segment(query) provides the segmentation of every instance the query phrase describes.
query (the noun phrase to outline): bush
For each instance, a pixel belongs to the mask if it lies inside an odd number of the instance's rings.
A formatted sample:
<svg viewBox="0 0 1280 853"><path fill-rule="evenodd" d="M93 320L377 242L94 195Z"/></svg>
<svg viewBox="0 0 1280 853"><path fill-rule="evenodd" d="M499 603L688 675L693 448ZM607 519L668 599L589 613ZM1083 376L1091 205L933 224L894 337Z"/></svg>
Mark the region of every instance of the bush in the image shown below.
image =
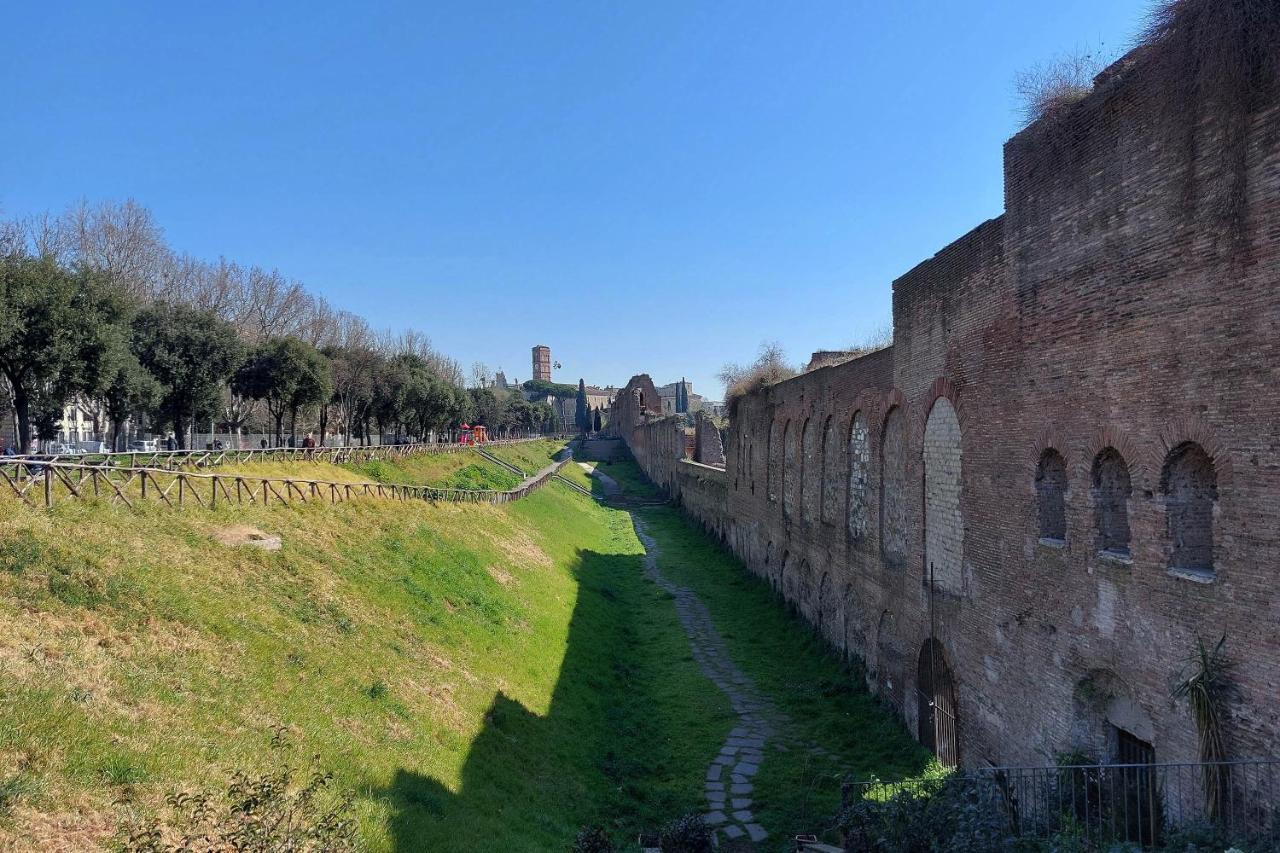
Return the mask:
<svg viewBox="0 0 1280 853"><path fill-rule="evenodd" d="M285 850L300 853L340 853L357 850L350 795L334 799L325 795L332 780L330 773L313 771L300 786L292 769L285 767L277 771L253 777L237 770L223 794L177 792L165 799L170 811L169 821L156 820L129 833L122 847L126 853L212 853L231 849L240 853L274 853Z"/></svg>
<svg viewBox="0 0 1280 853"><path fill-rule="evenodd" d="M606 832L598 826L593 825L582 828L577 834L573 848L573 853L614 853L615 847Z"/></svg>
<svg viewBox="0 0 1280 853"><path fill-rule="evenodd" d="M893 850L902 853L973 853L1009 849L1013 841L998 790L993 786L942 778L926 780L906 788L884 801L858 799L846 806L837 816L837 825L846 836L848 850Z"/></svg>
<svg viewBox="0 0 1280 853"><path fill-rule="evenodd" d="M1093 89L1093 80L1102 69L1103 61L1097 53L1074 53L1061 56L1052 61L1019 73L1015 78L1015 89L1020 101L1020 109L1026 126L1044 118L1057 117L1073 105L1084 99Z"/></svg>
<svg viewBox="0 0 1280 853"><path fill-rule="evenodd" d="M699 814L692 813L668 822L660 832L660 845L664 853L709 853L714 849L711 831L706 825Z"/></svg>

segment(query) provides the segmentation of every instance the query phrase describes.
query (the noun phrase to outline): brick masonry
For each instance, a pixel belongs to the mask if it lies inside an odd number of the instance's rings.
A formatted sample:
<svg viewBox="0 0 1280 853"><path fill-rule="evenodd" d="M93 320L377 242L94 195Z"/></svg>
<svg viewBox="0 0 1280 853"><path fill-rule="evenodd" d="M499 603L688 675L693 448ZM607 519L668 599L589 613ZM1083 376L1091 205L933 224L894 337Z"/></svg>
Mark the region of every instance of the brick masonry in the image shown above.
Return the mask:
<svg viewBox="0 0 1280 853"><path fill-rule="evenodd" d="M960 764L1043 764L1053 753L1080 748L1103 760L1113 757L1117 727L1152 743L1161 762L1196 759L1196 731L1187 706L1169 695L1198 636L1211 643L1224 633L1237 670L1228 750L1238 757L1273 755L1280 731L1280 594L1280 108L1253 115L1248 145L1246 250L1234 251L1186 205L1187 168L1113 92L1092 96L1074 109L1075 132L1065 144L1034 125L1005 144L1005 214L981 225L893 283L894 346L799 376L740 399L729 429L725 470L686 462L674 426L632 407L613 423L649 475L818 626L834 647L865 660L868 681L917 731L919 659L933 636L954 678ZM1202 193L1212 193L1221 158L1206 132L1191 167ZM1054 489L1036 482L1046 452L1062 460ZM1042 536L1042 512L1059 512L1061 537ZM646 387L648 377L637 377L623 394Z"/></svg>

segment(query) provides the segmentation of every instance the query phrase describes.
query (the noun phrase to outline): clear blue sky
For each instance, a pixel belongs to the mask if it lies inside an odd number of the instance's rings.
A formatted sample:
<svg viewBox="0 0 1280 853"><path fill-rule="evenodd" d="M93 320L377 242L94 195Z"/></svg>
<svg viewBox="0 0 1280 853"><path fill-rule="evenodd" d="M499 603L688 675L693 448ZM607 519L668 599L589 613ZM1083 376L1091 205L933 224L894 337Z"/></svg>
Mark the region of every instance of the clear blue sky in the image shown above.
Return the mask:
<svg viewBox="0 0 1280 853"><path fill-rule="evenodd" d="M779 340L796 361L814 349L847 345L888 320L891 280L1002 208L1001 144L1017 127L1012 79L1017 71L1080 46L1123 51L1140 28L1146 0L830 2L503 2L334 4L312 3L18 3L5 10L0 35L0 210L8 216L64 207L77 199L136 199L152 209L175 248L276 268L379 326L417 326L468 369L476 359L525 380L533 343L548 343L566 381L619 383L644 370L661 383L686 375L700 392L720 393L713 377L723 362L750 359L762 340Z"/></svg>

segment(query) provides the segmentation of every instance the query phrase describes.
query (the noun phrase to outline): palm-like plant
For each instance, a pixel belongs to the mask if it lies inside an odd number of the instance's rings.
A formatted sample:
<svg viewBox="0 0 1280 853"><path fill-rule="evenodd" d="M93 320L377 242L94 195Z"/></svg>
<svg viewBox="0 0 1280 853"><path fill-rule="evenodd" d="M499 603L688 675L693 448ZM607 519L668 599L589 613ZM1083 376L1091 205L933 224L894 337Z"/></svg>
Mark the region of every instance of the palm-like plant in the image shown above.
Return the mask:
<svg viewBox="0 0 1280 853"><path fill-rule="evenodd" d="M1228 659L1224 651L1225 639L1224 634L1211 650L1201 638L1197 638L1195 649L1187 661L1183 676L1174 686L1173 697L1188 699L1198 733L1200 758L1203 763L1206 813L1211 820L1220 818L1224 791L1228 782L1226 765L1222 764L1226 756L1224 727L1227 711L1227 703L1234 689L1232 678L1234 663Z"/></svg>

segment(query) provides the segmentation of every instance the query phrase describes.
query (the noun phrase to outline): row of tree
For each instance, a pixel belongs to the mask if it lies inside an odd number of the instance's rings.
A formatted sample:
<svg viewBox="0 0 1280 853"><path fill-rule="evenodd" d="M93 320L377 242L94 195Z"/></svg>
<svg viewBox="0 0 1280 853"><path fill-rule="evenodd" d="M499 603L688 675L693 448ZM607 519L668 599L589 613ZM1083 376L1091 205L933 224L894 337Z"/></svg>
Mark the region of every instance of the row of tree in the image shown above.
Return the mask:
<svg viewBox="0 0 1280 853"><path fill-rule="evenodd" d="M170 429L181 447L188 426L210 421L235 434L265 419L280 443L287 423L295 437L299 424L317 425L321 438L332 431L368 440L373 430L421 437L470 422L484 423L492 433L543 430L554 425L552 408L486 389L464 390L461 369L418 332L376 334L359 316L337 311L274 271L240 267L224 260L208 265L167 249L147 210L128 201L121 205L78 206L59 216L0 221L0 374L7 385L22 448L31 448L32 438L54 439L66 404L77 399L97 422L106 423L118 447L126 421L143 415L154 431Z"/></svg>

